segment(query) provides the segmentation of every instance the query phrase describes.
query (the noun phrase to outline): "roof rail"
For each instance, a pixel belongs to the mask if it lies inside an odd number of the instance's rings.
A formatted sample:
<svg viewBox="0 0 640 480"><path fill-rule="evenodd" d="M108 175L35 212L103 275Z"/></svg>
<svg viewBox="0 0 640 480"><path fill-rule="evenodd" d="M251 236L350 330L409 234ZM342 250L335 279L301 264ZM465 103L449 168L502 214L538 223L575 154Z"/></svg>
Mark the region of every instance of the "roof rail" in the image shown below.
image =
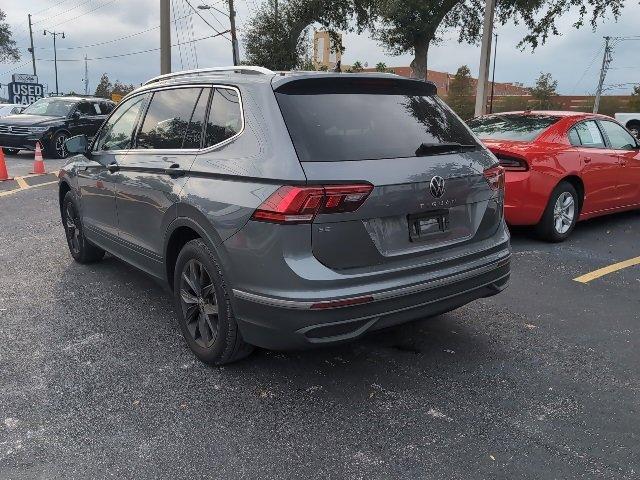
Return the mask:
<svg viewBox="0 0 640 480"><path fill-rule="evenodd" d="M257 66L226 66L224 67L216 67L188 70L166 74L154 77L143 84L146 85L167 79L184 76L196 75L210 73L237 72L251 74L262 74L267 75L274 74L274 72L266 68Z"/></svg>

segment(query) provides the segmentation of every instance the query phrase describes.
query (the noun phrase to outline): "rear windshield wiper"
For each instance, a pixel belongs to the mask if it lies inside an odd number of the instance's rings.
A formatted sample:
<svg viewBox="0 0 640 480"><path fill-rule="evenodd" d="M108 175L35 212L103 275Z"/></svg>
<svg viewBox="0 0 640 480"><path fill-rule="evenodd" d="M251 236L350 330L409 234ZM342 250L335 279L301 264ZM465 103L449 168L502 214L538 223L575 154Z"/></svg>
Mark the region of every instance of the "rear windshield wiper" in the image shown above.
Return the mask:
<svg viewBox="0 0 640 480"><path fill-rule="evenodd" d="M441 143L422 143L418 148L415 153L416 156L426 156L434 154L453 152L467 150L471 149L474 150L479 148L479 145L469 144L463 144L456 142L445 142Z"/></svg>

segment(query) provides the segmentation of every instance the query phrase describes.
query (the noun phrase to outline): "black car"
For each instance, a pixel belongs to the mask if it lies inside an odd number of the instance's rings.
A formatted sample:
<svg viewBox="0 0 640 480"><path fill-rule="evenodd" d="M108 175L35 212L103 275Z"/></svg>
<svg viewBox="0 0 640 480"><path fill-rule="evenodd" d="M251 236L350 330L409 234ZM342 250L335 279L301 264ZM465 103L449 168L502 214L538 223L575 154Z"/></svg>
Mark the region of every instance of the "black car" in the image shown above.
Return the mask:
<svg viewBox="0 0 640 480"><path fill-rule="evenodd" d="M89 137L93 137L109 114L115 108L115 103L106 99L90 97L65 96L43 98L26 107L20 114L6 116L0 119L0 146L4 148L5 153L14 154L21 150L34 150L36 142L40 142L45 156L53 158L65 158L67 153L64 143L66 139L74 135L83 134Z"/></svg>

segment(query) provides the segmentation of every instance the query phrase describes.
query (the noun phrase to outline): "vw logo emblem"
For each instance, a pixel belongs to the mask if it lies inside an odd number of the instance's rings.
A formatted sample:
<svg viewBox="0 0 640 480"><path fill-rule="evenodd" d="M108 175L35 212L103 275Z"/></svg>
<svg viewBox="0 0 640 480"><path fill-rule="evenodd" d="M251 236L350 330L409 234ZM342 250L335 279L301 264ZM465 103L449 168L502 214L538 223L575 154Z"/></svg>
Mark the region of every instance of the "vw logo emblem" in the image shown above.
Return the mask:
<svg viewBox="0 0 640 480"><path fill-rule="evenodd" d="M434 198L440 198L444 195L445 191L445 179L440 176L434 176L431 180L429 185L429 189L431 194Z"/></svg>

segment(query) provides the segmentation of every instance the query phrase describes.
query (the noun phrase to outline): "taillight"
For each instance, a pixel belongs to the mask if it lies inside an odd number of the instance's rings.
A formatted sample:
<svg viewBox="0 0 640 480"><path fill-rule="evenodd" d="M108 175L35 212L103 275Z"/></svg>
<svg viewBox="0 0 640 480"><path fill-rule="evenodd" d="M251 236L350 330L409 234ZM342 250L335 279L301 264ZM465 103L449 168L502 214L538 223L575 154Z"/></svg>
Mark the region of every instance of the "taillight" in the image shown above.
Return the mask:
<svg viewBox="0 0 640 480"><path fill-rule="evenodd" d="M490 168L484 171L483 175L492 190L504 190L505 184L505 177L504 168L498 165Z"/></svg>
<svg viewBox="0 0 640 480"><path fill-rule="evenodd" d="M503 155L498 154L497 157L501 166L507 171L528 171L529 167L528 163L523 159L516 157L509 156Z"/></svg>
<svg viewBox="0 0 640 480"><path fill-rule="evenodd" d="M318 213L326 214L352 212L358 209L364 202L374 187L368 184L352 185L302 186L282 186L265 200L253 214L252 219L261 221L277 223L310 223Z"/></svg>

